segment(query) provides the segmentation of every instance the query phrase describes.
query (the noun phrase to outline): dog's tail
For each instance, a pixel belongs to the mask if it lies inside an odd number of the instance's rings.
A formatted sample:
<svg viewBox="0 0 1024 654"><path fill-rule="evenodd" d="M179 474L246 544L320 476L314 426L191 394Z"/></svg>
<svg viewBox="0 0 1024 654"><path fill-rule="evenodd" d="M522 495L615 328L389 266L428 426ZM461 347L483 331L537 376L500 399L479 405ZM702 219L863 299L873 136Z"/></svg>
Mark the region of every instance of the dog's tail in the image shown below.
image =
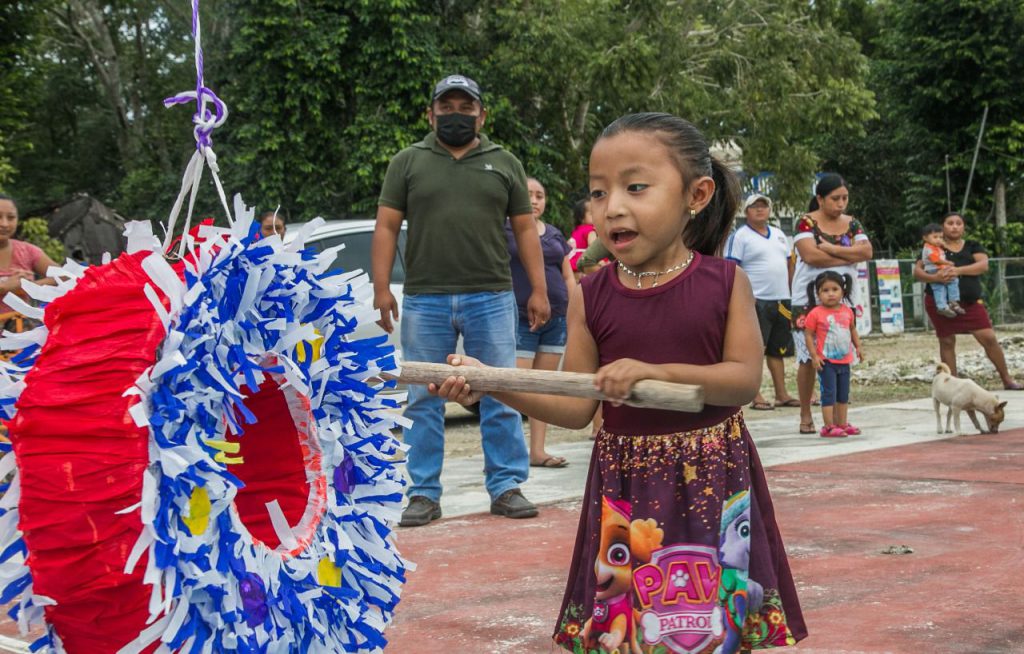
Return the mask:
<svg viewBox="0 0 1024 654"><path fill-rule="evenodd" d="M941 373L950 374L951 376L951 371L948 365L944 363L938 363L935 370L936 374Z"/></svg>

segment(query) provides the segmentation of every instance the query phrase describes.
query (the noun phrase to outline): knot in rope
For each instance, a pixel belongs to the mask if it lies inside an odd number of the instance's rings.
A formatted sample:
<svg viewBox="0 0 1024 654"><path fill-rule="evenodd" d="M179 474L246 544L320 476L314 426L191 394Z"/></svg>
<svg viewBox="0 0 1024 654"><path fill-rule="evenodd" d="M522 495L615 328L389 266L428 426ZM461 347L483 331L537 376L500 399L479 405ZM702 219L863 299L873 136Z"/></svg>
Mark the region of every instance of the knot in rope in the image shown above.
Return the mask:
<svg viewBox="0 0 1024 654"><path fill-rule="evenodd" d="M187 196L188 208L177 255L180 259L194 241L189 229L204 166L209 166L218 195L229 222L233 224L231 213L218 173L217 157L212 148L212 131L226 121L228 112L226 106L211 89L205 85L199 9L199 0L191 0L192 14L192 33L194 40L194 56L196 72L196 90L186 91L165 99L163 103L166 108L194 101L198 107L193 116L196 150L189 161L182 179L182 186L169 215L164 242L164 250L169 252L177 220Z"/></svg>
<svg viewBox="0 0 1024 654"><path fill-rule="evenodd" d="M196 91L183 92L171 97L164 99L163 103L166 108L179 104L183 104L195 101L197 105L197 110L193 115L194 135L197 145L197 149L201 150L212 147L212 133L214 129L220 126L225 122L228 112L225 103L209 88L201 84ZM212 103L212 111L206 104Z"/></svg>

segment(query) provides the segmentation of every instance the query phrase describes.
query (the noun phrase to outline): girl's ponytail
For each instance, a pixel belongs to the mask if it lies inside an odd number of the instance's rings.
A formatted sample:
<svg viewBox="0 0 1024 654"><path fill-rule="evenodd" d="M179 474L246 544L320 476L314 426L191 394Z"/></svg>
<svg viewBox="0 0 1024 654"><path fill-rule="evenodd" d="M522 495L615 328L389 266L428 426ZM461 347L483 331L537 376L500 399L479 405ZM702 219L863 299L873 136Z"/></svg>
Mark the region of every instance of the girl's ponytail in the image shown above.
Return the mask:
<svg viewBox="0 0 1024 654"><path fill-rule="evenodd" d="M807 297L807 309L809 310L813 308L817 305L817 294L818 282L821 277L819 277L809 282L806 289Z"/></svg>
<svg viewBox="0 0 1024 654"><path fill-rule="evenodd" d="M705 208L689 221L683 233L684 241L689 248L710 256L720 256L728 236L731 231L739 205L740 186L735 174L712 155L711 160L711 176L715 184L715 193Z"/></svg>
<svg viewBox="0 0 1024 654"><path fill-rule="evenodd" d="M842 300L852 308L854 307L852 297L852 293L854 285L853 277L850 274L846 273L842 275L843 279L842 289L844 295Z"/></svg>

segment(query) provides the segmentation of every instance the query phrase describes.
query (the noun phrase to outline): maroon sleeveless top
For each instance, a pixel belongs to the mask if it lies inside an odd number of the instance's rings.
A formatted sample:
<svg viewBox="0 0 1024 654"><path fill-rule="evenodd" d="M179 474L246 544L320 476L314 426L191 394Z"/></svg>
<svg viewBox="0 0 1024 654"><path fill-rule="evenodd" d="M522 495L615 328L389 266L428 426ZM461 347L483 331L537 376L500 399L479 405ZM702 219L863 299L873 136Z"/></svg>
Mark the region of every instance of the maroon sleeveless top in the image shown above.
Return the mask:
<svg viewBox="0 0 1024 654"><path fill-rule="evenodd" d="M583 277L581 281L588 327L597 344L600 367L620 358L631 358L654 364L677 363L708 365L722 362L726 320L735 274L735 262L694 252L694 260L681 274L662 285L647 289L628 288L619 281L614 264L606 266L596 273ZM738 407L705 406L702 412L694 413L615 406L604 402L604 430L617 434L654 435L691 430L718 424L737 411Z"/></svg>

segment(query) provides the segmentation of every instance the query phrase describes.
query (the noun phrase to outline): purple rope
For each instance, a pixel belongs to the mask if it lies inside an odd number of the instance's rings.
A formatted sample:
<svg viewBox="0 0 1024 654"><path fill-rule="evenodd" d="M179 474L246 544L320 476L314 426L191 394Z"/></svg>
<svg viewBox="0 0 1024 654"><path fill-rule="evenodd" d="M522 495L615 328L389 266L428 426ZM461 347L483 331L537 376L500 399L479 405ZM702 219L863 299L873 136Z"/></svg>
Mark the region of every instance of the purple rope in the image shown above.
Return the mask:
<svg viewBox="0 0 1024 654"><path fill-rule="evenodd" d="M224 122L227 112L226 106L204 82L204 60L200 41L199 0L192 0L192 33L195 43L196 85L195 91L183 92L163 100L164 107L196 101L197 109L193 116L194 132L197 148L201 151L212 147L212 131ZM213 107L212 111L205 105L212 102Z"/></svg>

